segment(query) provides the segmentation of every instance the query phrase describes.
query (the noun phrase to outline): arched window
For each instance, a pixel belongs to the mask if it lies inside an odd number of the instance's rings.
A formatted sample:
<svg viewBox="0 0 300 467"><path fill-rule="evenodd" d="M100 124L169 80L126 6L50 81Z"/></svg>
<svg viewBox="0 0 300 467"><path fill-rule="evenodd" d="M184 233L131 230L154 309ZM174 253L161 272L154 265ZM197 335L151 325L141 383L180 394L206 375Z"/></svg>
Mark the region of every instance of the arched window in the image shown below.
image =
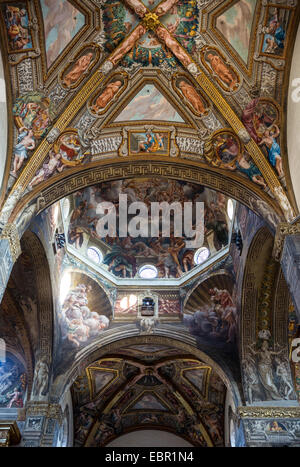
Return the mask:
<svg viewBox="0 0 300 467"><path fill-rule="evenodd" d="M87 250L87 255L90 260L97 264L99 264L101 263L103 259L103 255L101 251L98 248L94 247L89 247Z"/></svg>

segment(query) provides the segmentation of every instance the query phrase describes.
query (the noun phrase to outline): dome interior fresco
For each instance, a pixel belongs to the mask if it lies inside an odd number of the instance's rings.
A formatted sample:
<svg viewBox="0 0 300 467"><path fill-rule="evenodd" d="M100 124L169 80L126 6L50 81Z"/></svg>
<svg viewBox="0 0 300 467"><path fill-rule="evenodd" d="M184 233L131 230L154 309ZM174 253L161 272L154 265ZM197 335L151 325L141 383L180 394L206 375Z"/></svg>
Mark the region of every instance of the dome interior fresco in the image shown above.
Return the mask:
<svg viewBox="0 0 300 467"><path fill-rule="evenodd" d="M124 279L129 278L139 280L139 268L148 263L156 266L158 279L180 278L197 266L197 271L206 266L206 262L219 258L228 251L232 229L234 213L229 219L228 212L228 205L234 203L227 197L199 185L165 179L133 179L100 184L77 192L68 198L64 198L61 202L62 209L66 208L64 219L64 230L67 241L67 246L74 255L79 254L80 258L85 257L89 258L89 252L94 247L102 256L101 262L97 256L93 259L95 267L115 277ZM176 212L170 213L170 237L162 235L164 212L160 213L157 222L159 226L159 236L151 235L151 225L153 213L151 209L151 203L164 203L162 202L174 203L195 202L204 203L204 235L203 242L199 243L198 247L188 246L191 238L184 235L183 218L179 219L183 237L179 236L175 230ZM119 200L119 195L126 196L126 203L143 202L147 208L146 231L138 236L131 236L128 231L125 236L120 237L120 213L123 208ZM99 212L99 205L104 202L112 203L116 211L117 236L111 236L101 237L99 221L104 217ZM196 205L194 205L192 213L192 225L196 224ZM201 246L204 256L197 260L195 254ZM128 214L129 230L131 221L136 217L132 214Z"/></svg>
<svg viewBox="0 0 300 467"><path fill-rule="evenodd" d="M296 340L300 337L299 203L297 115L299 102L299 0L0 0L0 259L0 443L5 420L10 420L11 438L4 443L28 446L104 447L137 430L169 432L196 447L300 445L300 363L294 360ZM8 358L2 361L3 348Z"/></svg>

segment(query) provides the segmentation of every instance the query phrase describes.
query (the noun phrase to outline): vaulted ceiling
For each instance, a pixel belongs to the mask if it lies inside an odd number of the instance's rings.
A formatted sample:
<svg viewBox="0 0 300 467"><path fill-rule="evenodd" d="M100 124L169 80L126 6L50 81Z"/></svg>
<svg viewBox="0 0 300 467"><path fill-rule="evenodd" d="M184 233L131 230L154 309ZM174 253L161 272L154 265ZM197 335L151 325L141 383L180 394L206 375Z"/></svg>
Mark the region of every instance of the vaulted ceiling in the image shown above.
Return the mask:
<svg viewBox="0 0 300 467"><path fill-rule="evenodd" d="M241 195L241 186L250 194L254 205L260 199L284 219L291 220L297 213L290 178L286 151L285 92L288 76L288 66L296 30L297 12L293 0L275 5L253 0L183 2L179 0L153 1L130 0L118 1L87 0L83 2L47 0L24 2L1 2L2 49L5 66L9 123L8 153L1 200L10 195L2 222L16 217L24 205L42 193L48 203L78 188L104 179L156 173L193 178L245 202L250 197ZM17 208L15 201L22 199Z"/></svg>
<svg viewBox="0 0 300 467"><path fill-rule="evenodd" d="M264 0L0 0L1 48L6 93L0 96L0 109L4 124L0 131L0 175L3 179L0 200L0 228L13 223L22 239L23 254L15 266L3 303L2 327L8 330L12 355L20 360L18 368L12 356L9 368L16 368L19 382L25 370L30 388L33 381L33 367L40 357L51 370L51 395L57 399L72 382L76 445L104 445L122 432L153 426L183 435L194 445L223 445L224 396L231 383L238 401L241 382L239 347L255 343L260 330L282 329L290 303L286 285L271 257L272 237L279 222L294 220L299 214L292 185L287 150L286 98L294 43L300 10L295 0L268 2ZM205 246L210 252L201 265L195 263L195 251L174 242L115 240L99 235L97 207L101 201L112 201L118 210L118 194L127 194L129 201L205 201ZM159 344L147 335L153 333L141 319L141 303L149 296L153 299ZM123 345L97 355L108 343L145 334L143 345ZM138 269L147 261L158 270L155 280L142 282ZM162 342L169 337L193 344L187 351ZM265 292L276 277L275 299L263 301ZM285 346L283 333L274 333L274 345ZM17 340L12 326L26 329ZM6 123L8 130L7 146L3 144ZM262 387L256 400L264 400L264 391ZM47 257L41 252L38 237L45 248ZM21 280L27 267L28 283ZM265 315L257 313L262 301ZM193 354L197 346L204 355ZM9 404L6 394L1 406ZM97 265L99 250L103 262ZM182 424L188 428L180 434ZM13 316L13 325L6 316Z"/></svg>

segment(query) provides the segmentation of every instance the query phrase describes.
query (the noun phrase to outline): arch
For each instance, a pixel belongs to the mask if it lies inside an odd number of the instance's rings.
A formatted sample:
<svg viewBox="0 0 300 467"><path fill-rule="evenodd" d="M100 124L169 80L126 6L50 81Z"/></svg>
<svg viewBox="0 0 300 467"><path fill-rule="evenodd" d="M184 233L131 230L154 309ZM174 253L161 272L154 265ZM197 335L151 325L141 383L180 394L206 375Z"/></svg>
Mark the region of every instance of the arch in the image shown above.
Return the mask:
<svg viewBox="0 0 300 467"><path fill-rule="evenodd" d="M300 111L300 31L300 27L299 25L295 41L293 53L290 56L289 62L287 65L291 66L290 70L289 81L286 85L288 92L286 100L287 102L287 113L286 124L284 130L284 138L286 141L288 158L288 162L285 163L285 171L288 175L291 186L290 191L296 200L299 214L300 204L300 185L297 175L300 171L299 149L300 141L299 127Z"/></svg>
<svg viewBox="0 0 300 467"><path fill-rule="evenodd" d="M256 234L253 239L248 252L243 280L240 349L241 353L242 377L245 394L245 398L248 402L253 403L253 397L256 392L256 402L275 399L286 398L285 389L279 386L275 388L276 384L270 381L270 387L265 385L265 371L269 373L269 378L273 380L272 374L280 363L286 366L286 384L290 387L292 379L289 365L288 344L288 313L290 301L290 295L280 265L272 258L273 238L266 227L262 227ZM261 362L264 353L260 346L266 346L266 350L271 357L266 369L260 370L259 366L254 367L257 354ZM289 397L294 400L296 395L289 393ZM276 394L274 395L272 387L276 389Z"/></svg>
<svg viewBox="0 0 300 467"><path fill-rule="evenodd" d="M240 327L241 331L240 336L240 347L242 359L247 352L247 346L256 341L257 323L257 315L259 296L259 292L267 262L271 256L273 244L273 238L270 232L266 227L261 227L256 233L250 245L247 255L244 273L242 291L241 304Z"/></svg>
<svg viewBox="0 0 300 467"><path fill-rule="evenodd" d="M107 443L105 447L121 447L119 441L124 442L123 447L137 446L139 437L144 441L146 435L150 436L151 432L153 435L158 434L158 436L156 439L156 444L146 442L144 445L139 445L139 447L180 447L191 447L193 446L189 441L184 438L184 436L180 436L165 428L155 429L149 429L149 427L139 427L137 428L131 428L127 430L121 436L116 436ZM130 442L135 443L133 442L138 441L134 444L130 444ZM164 436L168 439L164 441ZM160 444L159 439L162 439ZM133 435L132 437L131 432Z"/></svg>
<svg viewBox="0 0 300 467"><path fill-rule="evenodd" d="M1 305L3 311L15 325L15 332L21 343L21 348L16 352L20 355L26 369L27 381L27 399L29 401L34 378L34 369L37 358L42 356L47 359L49 367L52 359L52 324L53 320L52 305L52 292L49 267L45 252L43 247L37 236L28 230L21 240L22 253L17 260L12 269L8 283ZM14 274L19 275L20 271L24 271L29 279L26 282L26 277L19 277L20 281L19 283L14 281ZM16 353L11 344L8 344L7 350ZM28 289L34 284L34 290L30 290L31 294L27 296ZM24 290L19 284L24 282ZM26 310L30 310L28 315L26 317ZM16 270L19 266L22 269Z"/></svg>
<svg viewBox="0 0 300 467"><path fill-rule="evenodd" d="M39 197L43 199L43 210L55 202L77 190L99 183L123 179L149 177L165 178L192 182L221 192L247 206L259 216L266 217L268 211L275 215L279 222L284 220L283 214L274 200L264 192L249 182L233 174L229 177L223 169L209 168L203 164L180 159L168 158L161 158L153 156L142 156L138 158L133 158L104 160L85 166L84 170L76 168L72 169L65 173L60 174L41 184L21 199L10 216L9 222L14 222L25 206L30 204Z"/></svg>
<svg viewBox="0 0 300 467"><path fill-rule="evenodd" d="M120 345L127 346L137 344L159 344L177 348L177 349L194 356L211 366L212 368L220 377L230 393L232 398L237 406L242 405L239 384L235 381L235 377L225 362L220 363L210 357L201 350L197 348L196 340L183 330L170 332L170 326L160 326L160 333L157 329L152 336L140 336L136 326L132 325L123 326L124 331L106 331L106 336L104 335L100 342L98 341L84 349L77 357L72 367L65 371L64 375L59 375L53 383L51 396L57 400L59 400L67 389L70 388L77 376L85 367L108 354L112 354L120 348Z"/></svg>
<svg viewBox="0 0 300 467"><path fill-rule="evenodd" d="M35 365L39 359L43 359L47 364L50 369L52 362L53 334L53 297L50 270L46 254L43 246L37 235L28 230L24 234L21 240L22 250L28 253L32 259L34 267L34 273L36 282L38 307L39 333L38 347L35 357Z"/></svg>

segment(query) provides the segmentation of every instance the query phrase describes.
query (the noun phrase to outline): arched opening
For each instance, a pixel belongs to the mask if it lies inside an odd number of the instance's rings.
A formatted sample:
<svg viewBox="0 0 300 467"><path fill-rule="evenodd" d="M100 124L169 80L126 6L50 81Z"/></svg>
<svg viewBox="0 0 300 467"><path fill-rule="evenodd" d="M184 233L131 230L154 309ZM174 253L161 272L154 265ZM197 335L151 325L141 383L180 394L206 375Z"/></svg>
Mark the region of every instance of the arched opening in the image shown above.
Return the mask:
<svg viewBox="0 0 300 467"><path fill-rule="evenodd" d="M177 340L155 336L120 339L89 354L80 364L81 371L73 381L71 388L74 414L74 446L110 446L110 443L118 443L119 438L133 431L158 430L175 434L194 446L224 446L224 431L228 429L224 424L226 395L228 391L232 395L232 390L223 379L225 375L218 365L193 346L185 344ZM145 434L135 438L135 447L150 446L145 441Z"/></svg>
<svg viewBox="0 0 300 467"><path fill-rule="evenodd" d="M160 430L146 429L145 430L133 431L129 433L121 435L114 440L108 443L105 447L137 447L135 446L144 447L190 447L194 446L189 442L176 434Z"/></svg>

